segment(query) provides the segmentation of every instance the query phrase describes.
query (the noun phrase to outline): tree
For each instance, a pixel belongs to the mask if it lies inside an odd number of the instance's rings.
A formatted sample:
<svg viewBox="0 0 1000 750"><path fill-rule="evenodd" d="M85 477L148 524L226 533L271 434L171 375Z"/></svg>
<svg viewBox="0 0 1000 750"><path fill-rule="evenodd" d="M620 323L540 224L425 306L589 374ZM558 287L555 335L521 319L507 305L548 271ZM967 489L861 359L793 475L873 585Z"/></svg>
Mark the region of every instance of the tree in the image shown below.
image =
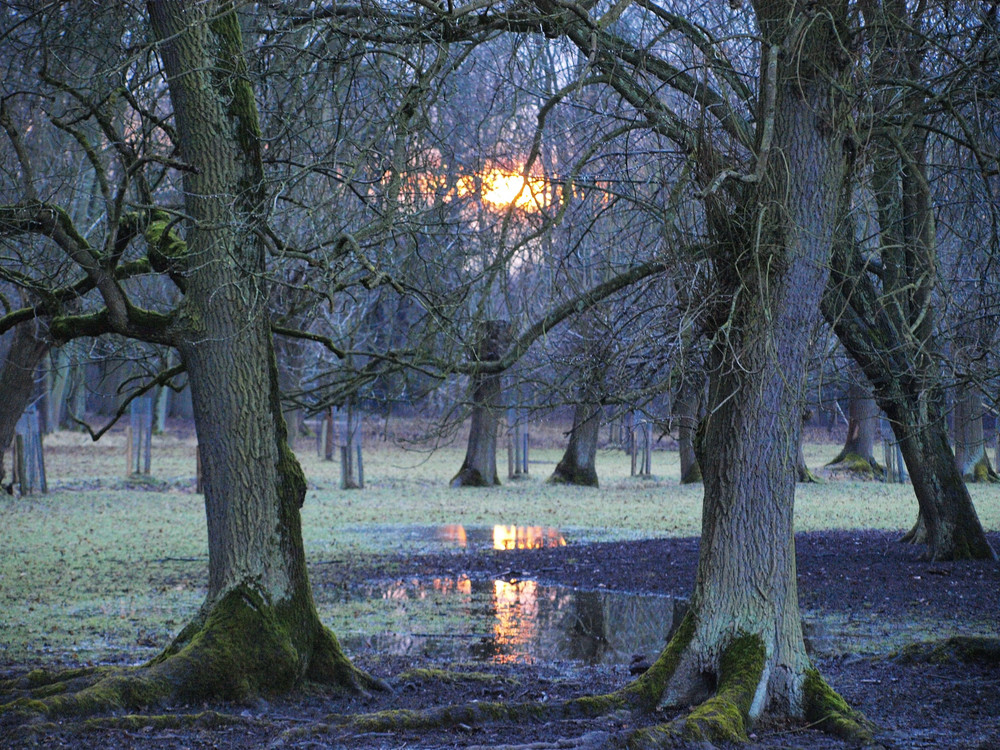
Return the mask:
<svg viewBox="0 0 1000 750"><path fill-rule="evenodd" d="M849 38L846 2L761 2L753 3L762 38L758 49L760 93L754 114L756 134L748 139L745 121L726 102L730 100L615 33L607 31L604 23L588 25L557 5L539 2L554 26L575 43L649 124L692 154L696 163L708 228L708 250L722 295L710 322L709 392L699 458L705 486L701 551L691 607L683 625L651 669L627 693L645 706L699 704L680 725L640 730L631 741L636 746L660 746L678 733L689 739L745 739L745 723L768 709L795 716L813 716L829 725L864 733L811 666L803 643L796 593L792 513L805 365L822 293L827 281L837 204L846 173L844 101L839 97L851 59L841 40ZM699 102L721 132L714 143L685 127L665 100L642 86L645 74ZM743 93L722 52L686 20L653 5L643 6L650 14L703 49L714 78ZM741 144L752 152L753 168L743 172L728 168L743 152L738 144L723 153L722 143Z"/></svg>
<svg viewBox="0 0 1000 750"><path fill-rule="evenodd" d="M3 405L0 409L0 480L3 479L4 468L3 460L4 454L14 437L17 423L21 415L31 402L36 392L36 380L39 367L52 344L43 336L38 335L36 320L29 320L16 326L3 365L0 369L0 393L4 394Z"/></svg>
<svg viewBox="0 0 1000 750"><path fill-rule="evenodd" d="M874 448L878 411L876 404L865 384L858 379L864 375L857 372L851 379L848 386L848 427L844 446L835 458L828 463L828 467L841 467L852 473L868 478L884 476L885 470L875 459Z"/></svg>
<svg viewBox="0 0 1000 750"><path fill-rule="evenodd" d="M863 8L871 41L873 75L888 80L916 81L900 99L892 86L874 95L876 121L886 125L886 137L876 141L870 172L879 230L878 262L872 264L865 256L849 208L849 198L843 198L843 226L834 253L831 284L823 300L823 313L848 351L867 376L879 406L887 416L910 475L919 508L918 522L904 539L927 544L928 559L992 559L996 556L985 536L966 487L958 471L948 440L945 416L945 396L935 332L933 295L937 277L935 221L927 161L929 131L924 114L927 94L920 81L929 45L920 28L924 18L908 16L905 8L892 4L864 3ZM894 121L896 102L909 117L925 127L912 127L901 133Z"/></svg>
<svg viewBox="0 0 1000 750"><path fill-rule="evenodd" d="M307 679L355 691L378 687L381 683L352 666L332 633L319 622L306 572L299 513L305 494L305 479L287 444L267 301L262 223L266 202L257 111L244 59L240 26L232 3L153 0L147 6L174 108L176 145L183 169L184 220L153 211L146 234L152 262L168 273L184 296L176 308L162 313L142 308L129 298L107 259L83 244L60 209L38 202L3 209L4 229L41 232L53 238L87 274L101 294L104 308L89 316L54 316L51 331L56 339L109 332L176 347L189 377L202 461L209 544L209 589L201 610L159 657L136 671L113 671L87 687L45 701L47 713L77 713L119 706L138 707L163 700L238 699L257 693L287 690ZM183 225L183 240L171 229Z"/></svg>
<svg viewBox="0 0 1000 750"><path fill-rule="evenodd" d="M487 372L470 375L469 388L472 413L466 456L457 474L451 481L451 487L489 486L500 484L496 466L497 433L500 419L503 412L501 374ZM498 360L509 344L510 324L506 320L485 321L476 332L477 339L472 353L475 361L490 362Z"/></svg>
<svg viewBox="0 0 1000 750"><path fill-rule="evenodd" d="M695 447L697 429L702 417L702 393L704 389L704 373L699 370L696 374L684 377L674 403L674 418L677 422L680 466L682 485L702 482L702 473Z"/></svg>

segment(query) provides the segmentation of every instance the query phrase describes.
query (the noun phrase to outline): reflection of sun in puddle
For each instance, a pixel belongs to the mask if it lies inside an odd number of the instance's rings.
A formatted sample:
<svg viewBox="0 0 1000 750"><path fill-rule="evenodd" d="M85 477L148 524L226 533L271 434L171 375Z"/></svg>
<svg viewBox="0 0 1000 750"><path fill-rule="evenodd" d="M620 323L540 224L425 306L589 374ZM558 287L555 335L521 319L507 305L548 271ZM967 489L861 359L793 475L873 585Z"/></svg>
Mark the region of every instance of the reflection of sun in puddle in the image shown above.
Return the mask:
<svg viewBox="0 0 1000 750"><path fill-rule="evenodd" d="M560 531L555 527L504 525L492 526L491 547L497 550L536 549L566 546L567 541ZM438 541L464 548L485 543L483 533L490 533L488 529L473 528L469 532L462 524L449 524L435 528L433 534Z"/></svg>
<svg viewBox="0 0 1000 750"><path fill-rule="evenodd" d="M438 538L443 541L452 542L461 547L467 547L467 534L463 525L457 524L448 524L440 527L437 534Z"/></svg>
<svg viewBox="0 0 1000 750"><path fill-rule="evenodd" d="M537 582L533 581L525 581L509 582L497 579L494 583L494 604L496 621L493 628L495 641L499 649L493 660L499 663L511 663L519 661L524 645L530 642L536 635L538 616Z"/></svg>
<svg viewBox="0 0 1000 750"><path fill-rule="evenodd" d="M565 546L566 542L558 530L552 527L530 526L517 526L495 525L493 529L493 548L499 550L522 549L536 549L552 547Z"/></svg>

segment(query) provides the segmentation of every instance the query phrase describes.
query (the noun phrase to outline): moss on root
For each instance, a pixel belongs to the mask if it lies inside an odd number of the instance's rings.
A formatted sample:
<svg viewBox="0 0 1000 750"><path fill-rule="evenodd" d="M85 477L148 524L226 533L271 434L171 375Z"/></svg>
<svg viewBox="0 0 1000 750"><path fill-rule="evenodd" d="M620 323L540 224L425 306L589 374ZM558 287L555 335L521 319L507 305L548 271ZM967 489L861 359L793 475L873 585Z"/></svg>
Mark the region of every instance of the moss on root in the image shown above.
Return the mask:
<svg viewBox="0 0 1000 750"><path fill-rule="evenodd" d="M454 488L465 487L487 487L501 484L499 478L495 478L492 483L487 481L480 472L476 469L463 466L450 483L450 487Z"/></svg>
<svg viewBox="0 0 1000 750"><path fill-rule="evenodd" d="M447 684L452 684L465 682L481 684L515 684L519 681L514 678L487 672L474 671L470 672L460 672L430 668L416 668L401 673L395 676L393 682L398 683L416 682L425 683L433 682Z"/></svg>
<svg viewBox="0 0 1000 750"><path fill-rule="evenodd" d="M599 480L595 467L582 467L572 464L560 462L556 467L553 473L546 481L552 484L565 484L577 486L599 487Z"/></svg>
<svg viewBox="0 0 1000 750"><path fill-rule="evenodd" d="M650 668L621 692L638 702L639 707L649 710L654 709L659 702L668 682L676 670L683 654L689 646L694 636L696 623L693 611L689 608L670 641Z"/></svg>
<svg viewBox="0 0 1000 750"><path fill-rule="evenodd" d="M423 730L454 726L461 724L470 725L503 721L539 720L559 713L559 708L538 703L478 702L419 710L397 709L357 715L335 715L327 717L327 721L343 729L360 732L389 732L405 730Z"/></svg>
<svg viewBox="0 0 1000 750"><path fill-rule="evenodd" d="M874 725L858 712L852 709L840 695L836 693L814 668L806 672L804 684L804 705L806 718L824 731L852 742L871 744L873 740Z"/></svg>
<svg viewBox="0 0 1000 750"><path fill-rule="evenodd" d="M92 718L83 722L84 727L90 729L116 729L127 730L154 729L161 730L165 729L212 728L257 723L253 720L240 716L213 711L204 711L193 714L171 714L139 715L131 714L123 716Z"/></svg>
<svg viewBox="0 0 1000 750"><path fill-rule="evenodd" d="M286 692L307 679L357 692L388 687L384 683L355 668L341 650L334 636L316 621L317 632L311 640L309 653L300 653L293 641L283 618L254 591L241 586L222 597L160 655L143 667L126 669L76 670L61 678L44 673L32 673L21 679L29 695L1 707L6 719L21 723L43 716L92 716L110 711L142 709L166 703L211 700L242 701L258 695Z"/></svg>
<svg viewBox="0 0 1000 750"><path fill-rule="evenodd" d="M851 452L852 453L842 453L826 466L831 469L844 471L862 479L869 479L884 478L886 469L873 459L870 460L859 454Z"/></svg>
<svg viewBox="0 0 1000 750"><path fill-rule="evenodd" d="M897 654L897 658L904 663L919 663L936 664L961 663L1000 666L1000 638L983 636L955 636L942 640L916 643L907 645Z"/></svg>
<svg viewBox="0 0 1000 750"><path fill-rule="evenodd" d="M309 680L350 692L386 691L391 689L385 682L368 674L354 666L343 651L336 637L328 628L318 625L320 631L310 661L306 676Z"/></svg>

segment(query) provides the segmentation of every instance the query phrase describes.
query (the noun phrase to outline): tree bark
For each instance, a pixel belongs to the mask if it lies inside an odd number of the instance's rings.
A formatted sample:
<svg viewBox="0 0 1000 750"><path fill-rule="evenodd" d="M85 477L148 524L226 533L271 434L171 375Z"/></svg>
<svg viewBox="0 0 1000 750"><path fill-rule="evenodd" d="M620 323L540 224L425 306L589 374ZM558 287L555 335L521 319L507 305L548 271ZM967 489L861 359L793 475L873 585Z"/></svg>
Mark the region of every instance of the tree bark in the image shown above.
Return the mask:
<svg viewBox="0 0 1000 750"><path fill-rule="evenodd" d="M596 457L602 410L599 404L588 402L585 397L574 406L573 426L570 432L568 445L562 457L548 481L555 483L561 483L597 487L599 483L596 467Z"/></svg>
<svg viewBox="0 0 1000 750"><path fill-rule="evenodd" d="M299 512L305 496L305 478L288 445L278 389L278 375L266 301L264 249L256 229L264 198L257 112L247 74L237 16L230 3L149 0L149 10L169 86L182 158L192 168L184 174L187 254L185 296L179 307L173 336L188 374L201 454L209 548L209 586L202 612L149 668L158 676L169 675L172 696L230 698L288 689L308 678L359 691L376 683L351 665L332 634L319 622L306 571Z"/></svg>
<svg viewBox="0 0 1000 750"><path fill-rule="evenodd" d="M995 482L1000 480L987 455L983 419L985 412L978 388L973 383L960 383L957 390L954 414L955 454L959 473L966 482Z"/></svg>
<svg viewBox="0 0 1000 750"><path fill-rule="evenodd" d="M885 470L877 461L874 455L874 446L877 423L878 407L869 390L859 380L864 373L857 373L858 377L852 377L848 389L848 428L844 446L841 451L827 466L833 467L840 466L852 473L867 478L884 476Z"/></svg>
<svg viewBox="0 0 1000 750"><path fill-rule="evenodd" d="M15 327L10 347L0 372L0 393L2 397L0 408L0 482L4 477L4 454L14 437L18 420L26 409L35 393L37 368L51 348L51 342L45 337L39 334L36 321L27 321Z"/></svg>
<svg viewBox="0 0 1000 750"><path fill-rule="evenodd" d="M496 453L498 426L503 410L502 397L502 378L501 374L481 373L470 376L470 399L472 403L471 423L466 456L460 469L450 483L450 487L481 487L501 484L496 467ZM479 362L494 361L500 358L509 342L511 325L506 321L494 320L481 323L477 331L477 340L472 352L473 357Z"/></svg>
<svg viewBox="0 0 1000 750"><path fill-rule="evenodd" d="M678 427L678 442L681 479L681 484L694 484L702 481L702 474L695 448L695 438L701 415L701 393L704 387L702 378L695 379L685 378L674 404L674 412Z"/></svg>
<svg viewBox="0 0 1000 750"><path fill-rule="evenodd" d="M822 14L807 18L797 3L755 3L764 39L761 91L774 87L773 112L767 112L763 96L758 122L773 120L773 143L762 179L748 191L737 215L754 218L749 225L732 220L733 212L709 212L722 230L713 256L725 294L708 362L709 380L708 408L698 455L704 478L703 524L697 575L688 616L666 650L640 681L640 691L667 676L660 704L687 706L716 693L685 719L685 737L715 740L719 710L754 719L766 709L789 716L814 716L828 689L812 668L803 642L796 588L793 512L806 360L818 321L816 313L826 281L838 196L843 188L846 161L834 83L843 62L835 52L846 22L846 6L835 2L820 3ZM635 745L655 746L654 737L644 735ZM793 50L783 46L803 27ZM768 70L769 48L775 64ZM787 50L779 60L777 46Z"/></svg>

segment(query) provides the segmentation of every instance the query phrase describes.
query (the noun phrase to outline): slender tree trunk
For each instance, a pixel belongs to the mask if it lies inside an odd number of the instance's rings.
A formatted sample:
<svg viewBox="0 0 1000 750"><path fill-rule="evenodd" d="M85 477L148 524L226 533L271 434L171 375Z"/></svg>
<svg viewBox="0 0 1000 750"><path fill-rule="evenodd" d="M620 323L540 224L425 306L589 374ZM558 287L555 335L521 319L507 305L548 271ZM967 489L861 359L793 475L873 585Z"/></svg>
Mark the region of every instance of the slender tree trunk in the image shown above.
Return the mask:
<svg viewBox="0 0 1000 750"><path fill-rule="evenodd" d="M602 410L600 405L583 399L574 406L574 417L567 447L549 480L551 482L597 487L599 483L596 468L596 457Z"/></svg>
<svg viewBox="0 0 1000 750"><path fill-rule="evenodd" d="M681 478L681 484L694 484L702 481L702 473L695 449L695 438L701 415L701 393L703 389L703 378L685 378L674 404L674 413L678 426L678 442Z"/></svg>
<svg viewBox="0 0 1000 750"><path fill-rule="evenodd" d="M483 486L500 485L496 464L496 454L498 427L503 411L501 374L474 374L470 379L470 396L472 404L472 415L466 456L460 469L450 483L451 487ZM510 333L510 324L505 321L486 321L479 326L477 341L472 353L476 361L489 361L498 359L507 345Z"/></svg>
<svg viewBox="0 0 1000 750"><path fill-rule="evenodd" d="M0 404L0 481L4 476L4 454L14 437L18 420L31 401L36 389L36 375L39 365L51 348L51 342L38 334L35 321L28 321L15 327L9 351L0 370L0 393L2 397Z"/></svg>
<svg viewBox="0 0 1000 750"><path fill-rule="evenodd" d="M841 466L851 472L869 478L884 475L885 470L877 461L874 455L875 434L877 426L878 408L868 388L859 381L864 373L857 373L857 377L852 377L848 390L848 428L845 443L840 453L827 466Z"/></svg>

